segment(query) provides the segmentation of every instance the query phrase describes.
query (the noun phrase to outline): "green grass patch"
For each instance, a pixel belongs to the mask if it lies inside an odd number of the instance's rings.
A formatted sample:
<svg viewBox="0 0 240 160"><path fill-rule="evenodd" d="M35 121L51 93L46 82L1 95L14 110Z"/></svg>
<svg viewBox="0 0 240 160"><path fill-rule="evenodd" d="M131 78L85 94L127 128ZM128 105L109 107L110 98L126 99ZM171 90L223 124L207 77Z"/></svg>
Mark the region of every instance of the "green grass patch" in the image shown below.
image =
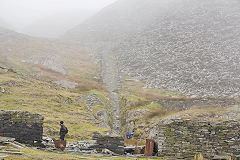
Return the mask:
<svg viewBox="0 0 240 160"><path fill-rule="evenodd" d="M92 114L87 110L85 105L79 99L84 93L76 93L69 90L63 89L57 86L53 83L45 81L37 80L30 77L27 78L23 75L19 75L11 73L0 73L1 78L0 83L5 84L0 86L11 92L7 93L0 93L0 110L21 110L40 114L44 116L44 135L57 138L59 137L58 133L60 128L59 121L63 120L68 128L69 129L69 133L66 138L71 141L76 141L84 139L91 139L93 132L105 133L107 129L100 128L95 124L93 124L91 119L87 118ZM99 94L103 104L107 101L105 97L105 93L98 91L93 91ZM104 104L100 106L94 106L94 111L97 111L105 109L104 106L108 106ZM13 85L7 84L12 80Z"/></svg>

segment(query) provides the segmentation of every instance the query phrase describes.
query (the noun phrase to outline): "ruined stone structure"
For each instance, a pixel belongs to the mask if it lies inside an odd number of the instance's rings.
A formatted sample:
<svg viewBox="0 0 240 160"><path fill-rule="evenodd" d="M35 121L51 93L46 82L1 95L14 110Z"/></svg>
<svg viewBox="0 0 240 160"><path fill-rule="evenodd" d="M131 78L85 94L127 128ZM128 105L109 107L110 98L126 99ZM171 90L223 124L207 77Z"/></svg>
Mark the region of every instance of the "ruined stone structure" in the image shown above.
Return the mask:
<svg viewBox="0 0 240 160"><path fill-rule="evenodd" d="M94 135L93 138L93 140L96 140L96 145L91 148L96 149L100 151L104 149L107 149L111 151L120 155L123 155L124 153L124 141L123 137L119 136L103 135Z"/></svg>
<svg viewBox="0 0 240 160"><path fill-rule="evenodd" d="M240 127L240 123L237 121L209 122L203 121L194 121L185 119L185 120L176 119L166 124L160 124L155 127L154 135L152 132L152 138L156 141L158 148L158 156L163 157L175 157L187 159L192 159L196 153L202 153L204 157L210 159L217 155L228 155L234 157L240 154L239 139Z"/></svg>
<svg viewBox="0 0 240 160"><path fill-rule="evenodd" d="M16 139L16 141L33 144L32 143L35 141L39 141L42 139L43 131L43 116L42 116L38 114L32 114L28 112L20 111L0 111L0 136L7 137L11 137Z"/></svg>

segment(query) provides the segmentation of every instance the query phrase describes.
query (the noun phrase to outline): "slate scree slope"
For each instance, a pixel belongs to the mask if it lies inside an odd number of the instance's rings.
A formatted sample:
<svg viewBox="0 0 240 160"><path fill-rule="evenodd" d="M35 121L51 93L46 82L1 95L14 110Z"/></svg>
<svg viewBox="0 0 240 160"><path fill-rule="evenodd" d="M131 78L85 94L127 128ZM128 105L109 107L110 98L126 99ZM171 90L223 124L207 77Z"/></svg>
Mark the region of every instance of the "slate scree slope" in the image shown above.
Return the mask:
<svg viewBox="0 0 240 160"><path fill-rule="evenodd" d="M117 61L120 71L132 77L146 82L146 87L153 88L161 88L178 92L191 97L229 97L234 98L239 97L240 93L240 28L240 0L234 0L146 0L120 0L115 3L105 8L99 13L67 33L65 37L100 46L101 51L106 51L112 54ZM101 52L96 53L101 55Z"/></svg>

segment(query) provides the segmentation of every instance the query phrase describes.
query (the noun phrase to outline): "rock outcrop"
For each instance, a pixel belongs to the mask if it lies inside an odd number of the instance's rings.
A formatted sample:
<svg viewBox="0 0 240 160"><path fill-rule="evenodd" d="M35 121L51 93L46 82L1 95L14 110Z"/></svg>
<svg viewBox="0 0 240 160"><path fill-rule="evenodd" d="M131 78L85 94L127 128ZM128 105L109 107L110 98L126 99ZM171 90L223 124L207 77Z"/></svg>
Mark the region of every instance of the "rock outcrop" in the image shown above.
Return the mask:
<svg viewBox="0 0 240 160"><path fill-rule="evenodd" d="M65 71L63 67L65 63L65 58L60 55L59 55L56 53L36 53L28 59L26 60L21 61L24 62L31 63L33 64L42 65L47 67L53 70L54 71L59 72L63 74L65 74Z"/></svg>
<svg viewBox="0 0 240 160"><path fill-rule="evenodd" d="M0 136L7 137L11 137L16 139L16 141L21 142L33 144L35 140L36 141L41 141L43 133L43 116L42 116L38 114L32 114L28 112L20 111L0 111Z"/></svg>

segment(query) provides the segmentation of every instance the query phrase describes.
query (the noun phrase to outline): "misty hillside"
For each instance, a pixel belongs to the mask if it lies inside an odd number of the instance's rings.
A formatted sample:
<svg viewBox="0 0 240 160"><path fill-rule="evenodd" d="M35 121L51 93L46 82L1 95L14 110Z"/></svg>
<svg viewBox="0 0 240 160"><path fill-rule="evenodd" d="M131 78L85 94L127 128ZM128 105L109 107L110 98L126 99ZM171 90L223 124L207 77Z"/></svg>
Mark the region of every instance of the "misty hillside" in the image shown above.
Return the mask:
<svg viewBox="0 0 240 160"><path fill-rule="evenodd" d="M71 29L81 23L92 15L93 15L93 11L89 11L85 10L87 11L74 11L58 14L53 15L37 21L31 25L28 26L22 29L21 32L32 36L40 37L44 37L55 38L64 35L66 31Z"/></svg>
<svg viewBox="0 0 240 160"><path fill-rule="evenodd" d="M102 115L108 116L108 114L105 102L110 103L105 98L107 94L94 78L97 74L97 66L91 60L88 50L73 42L54 39L49 39L35 38L6 29L0 28L0 103L1 110L18 110L27 111L33 113L38 113L44 116L44 135L53 137L58 135L59 125L55 122L62 120L67 122L71 131L68 136L69 139L74 140L91 138L93 132L103 132L108 130L107 120L102 120ZM95 99L94 103L91 102L91 98ZM86 128L90 128L86 134Z"/></svg>
<svg viewBox="0 0 240 160"><path fill-rule="evenodd" d="M4 20L0 18L0 27L10 29L14 28L10 25Z"/></svg>
<svg viewBox="0 0 240 160"><path fill-rule="evenodd" d="M88 53L87 49L79 46L79 44L73 42L54 39L50 39L36 38L32 37L9 30L0 28L0 66L6 66L6 67L25 72L25 71L38 77L46 77L54 80L63 81L69 81L69 86L74 85L75 83L79 86L83 86L86 87L86 81L88 81L88 84L94 84L97 82L91 81L92 77L96 72L96 67L92 65L91 58ZM87 69L80 66L89 66ZM83 78L84 76L89 78Z"/></svg>
<svg viewBox="0 0 240 160"><path fill-rule="evenodd" d="M66 37L83 42L96 42L100 44L106 42L99 52L108 52L114 53L121 71L130 76L146 82L146 87L153 88L161 88L179 92L192 97L239 97L240 83L240 68L239 64L240 40L240 2L237 0L191 0L133 0L129 1L125 0L120 0L115 3L107 7L95 16L84 23L69 31ZM111 49L107 48L111 45Z"/></svg>

